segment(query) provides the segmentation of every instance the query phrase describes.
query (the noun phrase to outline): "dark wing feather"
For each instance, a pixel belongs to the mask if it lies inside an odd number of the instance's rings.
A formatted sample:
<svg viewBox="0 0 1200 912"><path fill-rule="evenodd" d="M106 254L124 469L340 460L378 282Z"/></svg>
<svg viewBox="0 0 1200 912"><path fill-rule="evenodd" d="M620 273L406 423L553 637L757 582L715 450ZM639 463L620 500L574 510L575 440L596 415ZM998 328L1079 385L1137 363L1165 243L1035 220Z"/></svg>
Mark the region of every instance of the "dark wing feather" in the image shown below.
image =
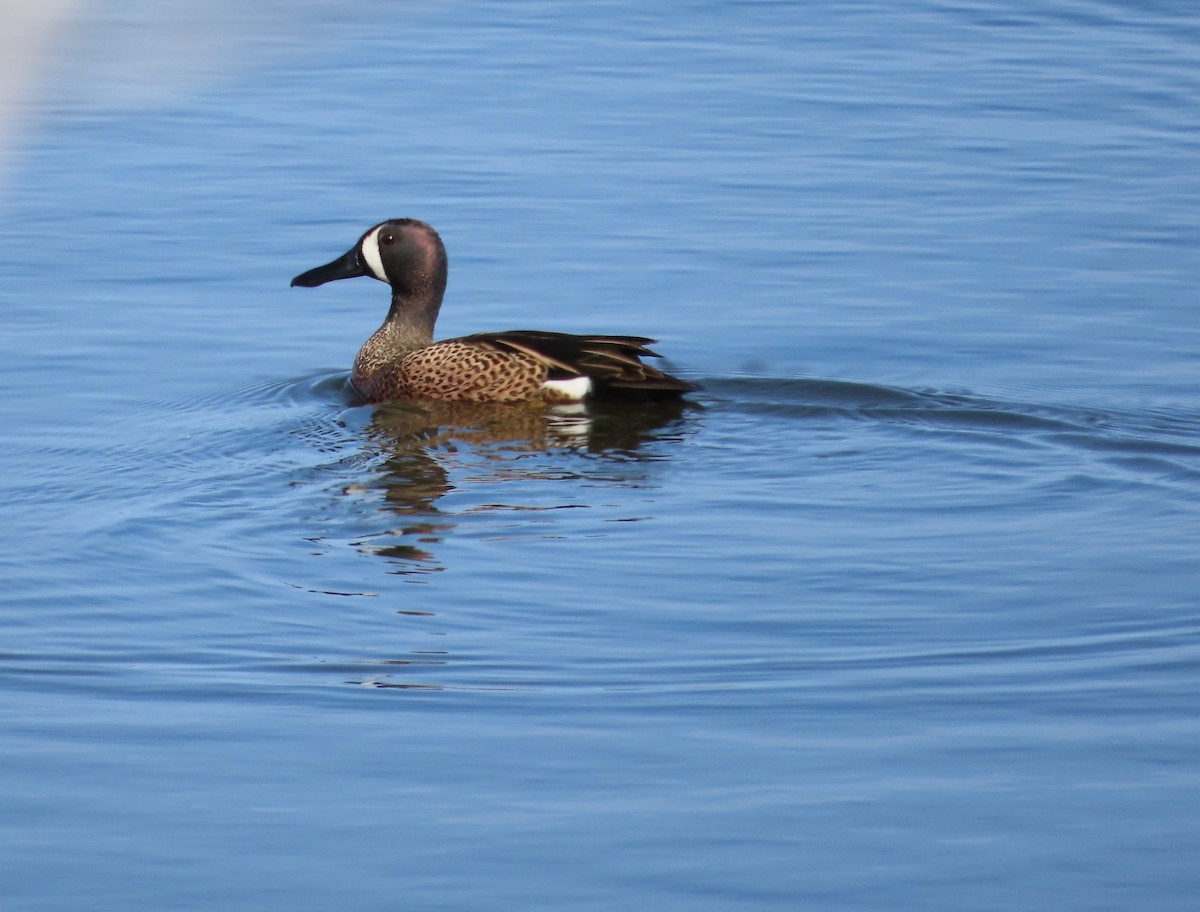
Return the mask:
<svg viewBox="0 0 1200 912"><path fill-rule="evenodd" d="M598 392L631 393L643 392L658 395L677 394L698 389L696 385L672 376L642 362L641 357L661 357L648 347L656 340L640 336L580 335L539 331L515 330L503 332L474 334L460 339L466 343L522 353L545 364L553 379L586 376L593 380Z"/></svg>

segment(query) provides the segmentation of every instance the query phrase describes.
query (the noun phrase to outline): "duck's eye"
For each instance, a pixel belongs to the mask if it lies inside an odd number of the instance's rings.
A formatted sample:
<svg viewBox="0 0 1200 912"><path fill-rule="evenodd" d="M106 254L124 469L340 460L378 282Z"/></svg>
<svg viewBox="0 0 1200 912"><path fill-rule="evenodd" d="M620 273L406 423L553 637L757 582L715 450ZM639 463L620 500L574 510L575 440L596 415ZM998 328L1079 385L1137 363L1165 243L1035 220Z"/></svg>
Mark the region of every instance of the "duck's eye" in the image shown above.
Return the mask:
<svg viewBox="0 0 1200 912"><path fill-rule="evenodd" d="M380 234L379 241L382 246L392 246L396 241L396 235L389 233Z"/></svg>

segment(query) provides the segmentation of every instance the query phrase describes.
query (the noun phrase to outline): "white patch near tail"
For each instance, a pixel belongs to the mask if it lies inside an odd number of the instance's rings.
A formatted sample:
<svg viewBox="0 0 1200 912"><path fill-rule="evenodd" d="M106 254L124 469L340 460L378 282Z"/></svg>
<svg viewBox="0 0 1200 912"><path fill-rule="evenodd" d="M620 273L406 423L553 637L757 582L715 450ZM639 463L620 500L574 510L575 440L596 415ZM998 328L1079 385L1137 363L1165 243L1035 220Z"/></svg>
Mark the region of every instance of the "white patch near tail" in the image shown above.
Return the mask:
<svg viewBox="0 0 1200 912"><path fill-rule="evenodd" d="M592 380L584 375L565 380L546 380L541 387L544 398L548 401L556 402L569 401L582 401L592 389Z"/></svg>
<svg viewBox="0 0 1200 912"><path fill-rule="evenodd" d="M378 238L379 232L382 226L379 226L369 232L363 239L361 246L362 255L365 262L375 277L384 282L388 281L383 267Z"/></svg>

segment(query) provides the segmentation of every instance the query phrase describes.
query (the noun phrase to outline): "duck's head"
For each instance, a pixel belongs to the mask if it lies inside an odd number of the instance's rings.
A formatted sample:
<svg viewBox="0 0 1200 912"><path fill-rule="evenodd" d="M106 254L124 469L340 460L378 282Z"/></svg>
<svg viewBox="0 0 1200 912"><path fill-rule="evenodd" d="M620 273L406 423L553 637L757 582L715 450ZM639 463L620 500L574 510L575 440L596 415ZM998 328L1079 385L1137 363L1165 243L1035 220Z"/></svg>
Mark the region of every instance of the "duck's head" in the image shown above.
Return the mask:
<svg viewBox="0 0 1200 912"><path fill-rule="evenodd" d="M439 303L445 290L448 268L445 248L437 232L426 223L413 219L392 219L374 226L364 233L356 245L339 258L296 276L290 286L315 287L334 280L365 276L373 277L390 284L395 298L424 298Z"/></svg>

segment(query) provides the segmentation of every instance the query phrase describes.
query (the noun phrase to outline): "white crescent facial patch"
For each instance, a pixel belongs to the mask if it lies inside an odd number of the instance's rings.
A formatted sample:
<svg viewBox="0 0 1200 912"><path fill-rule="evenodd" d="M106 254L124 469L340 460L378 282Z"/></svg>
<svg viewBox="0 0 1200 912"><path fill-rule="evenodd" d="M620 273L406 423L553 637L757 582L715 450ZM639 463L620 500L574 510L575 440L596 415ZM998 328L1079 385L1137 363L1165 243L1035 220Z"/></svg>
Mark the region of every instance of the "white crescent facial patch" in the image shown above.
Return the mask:
<svg viewBox="0 0 1200 912"><path fill-rule="evenodd" d="M369 232L363 239L361 246L362 255L364 260L374 277L381 281L388 282L383 267L379 244L378 236L382 226L379 226Z"/></svg>

